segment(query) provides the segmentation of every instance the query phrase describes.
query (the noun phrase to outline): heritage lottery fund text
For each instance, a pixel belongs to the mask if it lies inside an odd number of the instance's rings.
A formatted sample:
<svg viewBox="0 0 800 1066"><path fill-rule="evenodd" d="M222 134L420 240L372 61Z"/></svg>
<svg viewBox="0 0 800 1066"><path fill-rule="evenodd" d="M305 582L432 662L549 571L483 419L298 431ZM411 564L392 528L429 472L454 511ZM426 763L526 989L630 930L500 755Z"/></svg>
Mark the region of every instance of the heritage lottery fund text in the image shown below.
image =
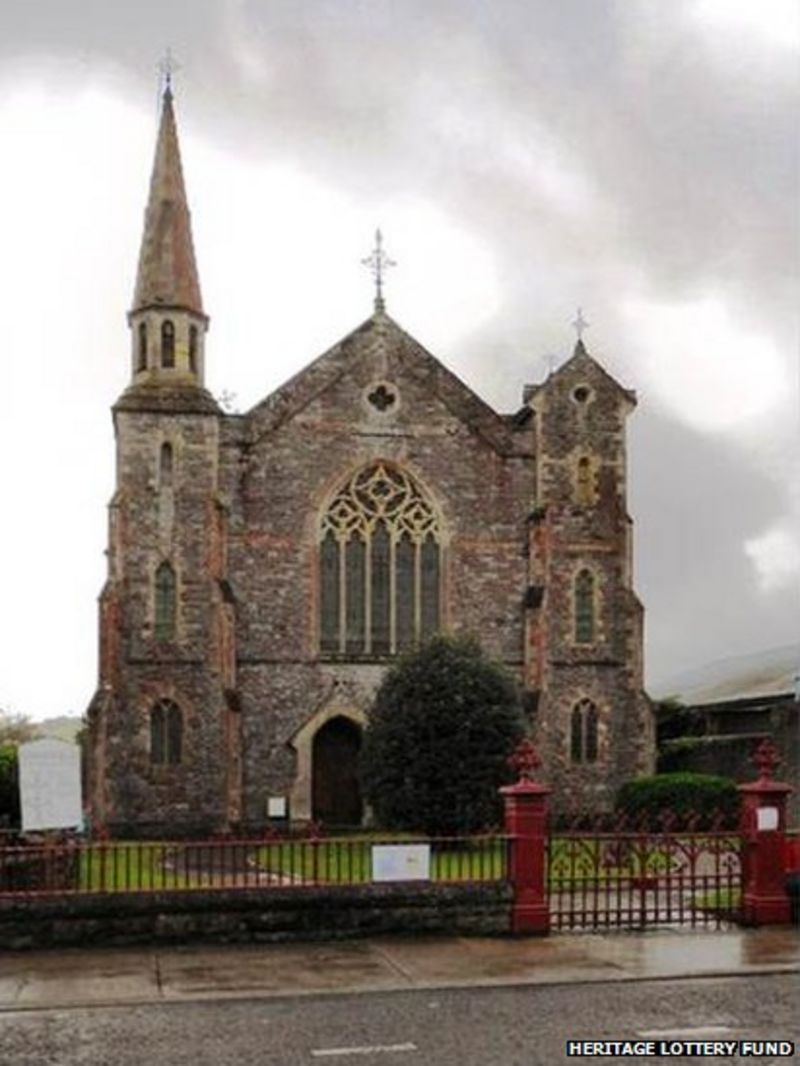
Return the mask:
<svg viewBox="0 0 800 1066"><path fill-rule="evenodd" d="M567 1040L566 1045L566 1055L572 1057L596 1056L601 1057L633 1056L648 1057L729 1057L735 1055L746 1057L790 1057L794 1055L795 1043L788 1041L767 1041L739 1040L725 1041L660 1039L660 1040L619 1041L603 1040Z"/></svg>

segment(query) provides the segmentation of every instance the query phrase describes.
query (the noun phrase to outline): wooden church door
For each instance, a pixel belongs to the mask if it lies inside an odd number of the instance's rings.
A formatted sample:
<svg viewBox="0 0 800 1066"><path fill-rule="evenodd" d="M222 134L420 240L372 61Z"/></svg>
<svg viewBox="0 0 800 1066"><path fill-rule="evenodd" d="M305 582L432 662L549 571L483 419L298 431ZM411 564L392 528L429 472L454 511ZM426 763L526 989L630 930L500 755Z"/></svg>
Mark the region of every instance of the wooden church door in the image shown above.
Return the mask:
<svg viewBox="0 0 800 1066"><path fill-rule="evenodd" d="M334 717L319 729L313 740L312 761L313 819L329 826L352 826L361 824L363 810L358 777L358 759L361 743L361 731L357 725L343 717Z"/></svg>

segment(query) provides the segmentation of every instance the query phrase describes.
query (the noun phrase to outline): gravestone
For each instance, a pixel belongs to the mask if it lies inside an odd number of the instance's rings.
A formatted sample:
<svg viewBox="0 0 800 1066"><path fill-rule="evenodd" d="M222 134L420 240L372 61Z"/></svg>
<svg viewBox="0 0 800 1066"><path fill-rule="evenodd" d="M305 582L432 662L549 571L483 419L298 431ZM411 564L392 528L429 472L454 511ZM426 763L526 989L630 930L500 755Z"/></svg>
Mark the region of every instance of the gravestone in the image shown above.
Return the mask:
<svg viewBox="0 0 800 1066"><path fill-rule="evenodd" d="M82 824L80 753L78 745L51 738L44 738L21 744L18 751L21 818L23 831L76 828Z"/></svg>

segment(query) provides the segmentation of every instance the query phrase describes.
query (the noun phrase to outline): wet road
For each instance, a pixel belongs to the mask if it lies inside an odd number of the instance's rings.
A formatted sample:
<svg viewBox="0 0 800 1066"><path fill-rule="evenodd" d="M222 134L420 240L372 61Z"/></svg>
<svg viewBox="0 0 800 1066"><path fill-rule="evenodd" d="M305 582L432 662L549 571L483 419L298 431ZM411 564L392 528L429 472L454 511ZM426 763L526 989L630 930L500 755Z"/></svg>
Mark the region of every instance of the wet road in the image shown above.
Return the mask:
<svg viewBox="0 0 800 1066"><path fill-rule="evenodd" d="M254 1066L375 1066L548 1066L565 1061L565 1039L634 1039L656 1033L687 1040L734 1040L750 1038L800 1041L800 977L792 974L703 979L583 984L564 986L401 991L353 995L306 996L280 999L161 1003L127 1007L104 1007L10 1012L0 1015L0 1063L4 1066ZM606 1062L654 1061L636 1058L605 1058ZM739 1058L716 1058L714 1062L745 1062ZM668 1062L690 1061L675 1055Z"/></svg>

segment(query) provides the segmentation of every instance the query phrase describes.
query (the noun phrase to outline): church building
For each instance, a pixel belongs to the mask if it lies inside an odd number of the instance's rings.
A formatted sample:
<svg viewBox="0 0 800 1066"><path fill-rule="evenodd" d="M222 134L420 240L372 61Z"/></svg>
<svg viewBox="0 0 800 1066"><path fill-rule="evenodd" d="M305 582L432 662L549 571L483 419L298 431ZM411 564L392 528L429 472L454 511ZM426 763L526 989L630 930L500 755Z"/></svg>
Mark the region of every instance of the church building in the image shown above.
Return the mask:
<svg viewBox="0 0 800 1066"><path fill-rule="evenodd" d="M636 396L611 378L578 339L573 356L541 384L524 386L519 410L498 414L387 315L380 286L371 317L245 414L226 413L205 387L208 319L201 296L170 88L163 103L132 309L129 385L115 403L116 489L109 508L108 578L101 594L99 685L89 709L89 787L93 820L117 833L255 832L283 809L292 821L354 826L366 817L358 782L358 752L376 686L395 657L438 631L472 635L519 679L527 721L558 804L568 797L593 810L609 806L619 783L654 767L653 713L642 683L642 607L632 588L632 523L627 511L625 426ZM373 258L380 281L381 245Z"/></svg>

